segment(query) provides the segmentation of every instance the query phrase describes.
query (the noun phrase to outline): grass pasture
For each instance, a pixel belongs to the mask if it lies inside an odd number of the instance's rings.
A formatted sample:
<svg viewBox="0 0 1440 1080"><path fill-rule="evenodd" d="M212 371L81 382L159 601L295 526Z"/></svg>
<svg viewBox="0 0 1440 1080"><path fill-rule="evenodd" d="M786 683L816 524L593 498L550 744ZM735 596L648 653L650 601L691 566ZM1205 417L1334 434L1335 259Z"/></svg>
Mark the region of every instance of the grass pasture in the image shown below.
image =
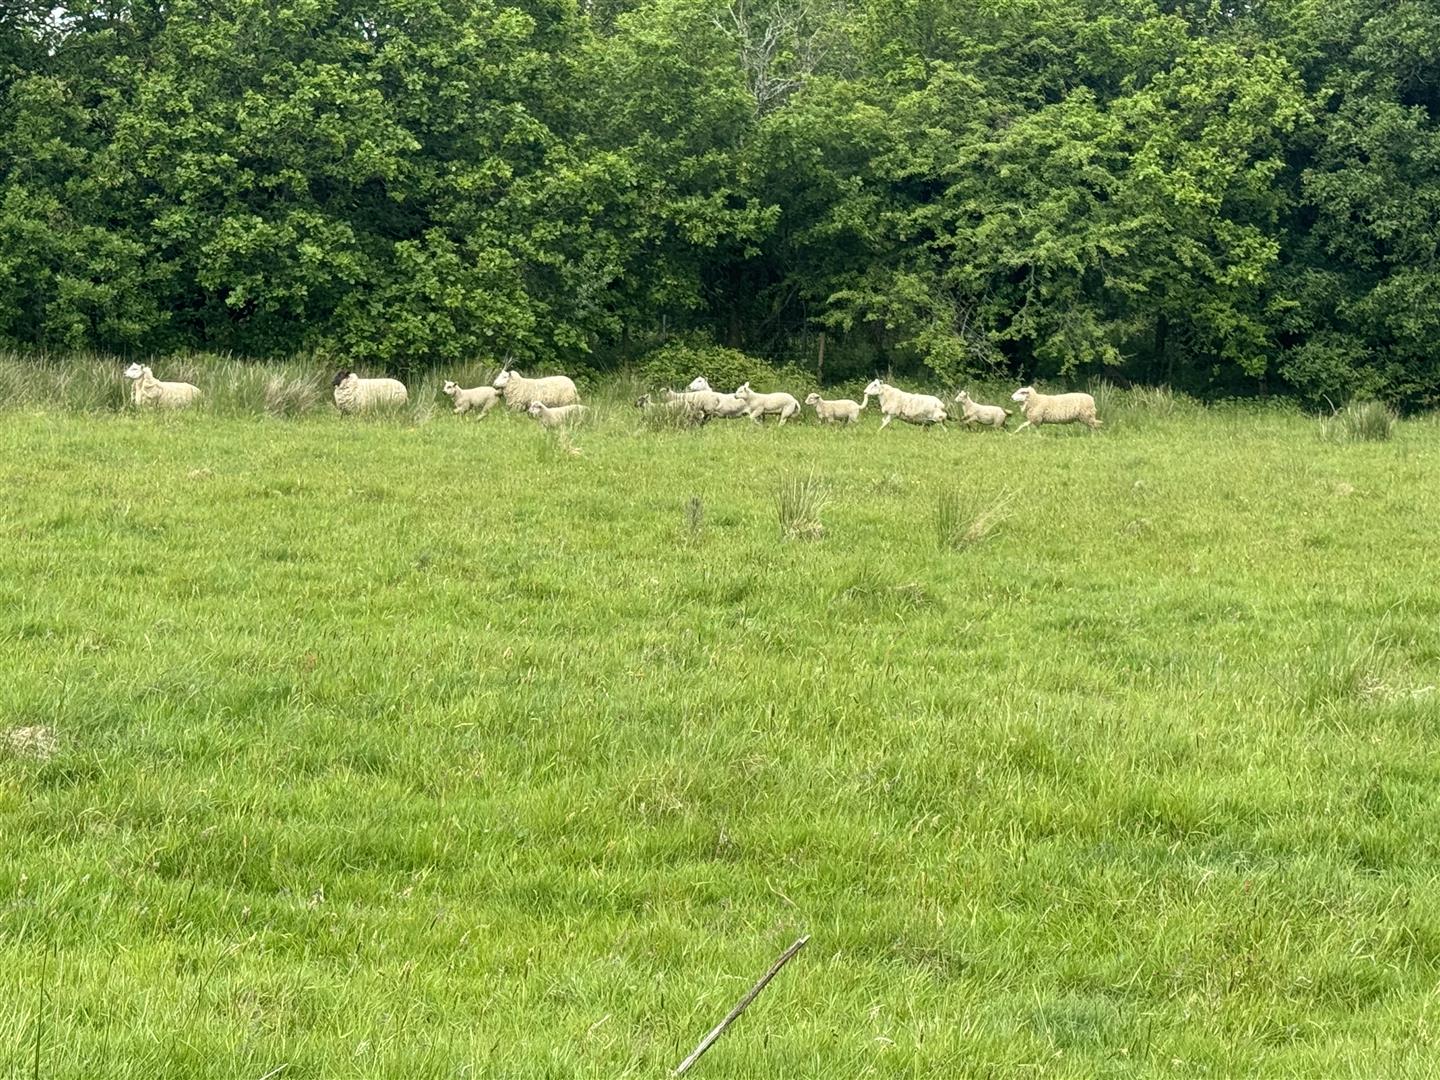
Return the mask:
<svg viewBox="0 0 1440 1080"><path fill-rule="evenodd" d="M1335 441L1301 415L1110 393L1105 431L1001 434L817 426L648 431L624 405L626 386L592 425L561 441L521 418L453 419L443 398L386 419L345 421L319 408L291 417L217 404L195 415L131 416L105 402L47 410L38 396L0 414L0 730L50 728L54 749L0 742L0 1076L132 1078L663 1076L794 937L813 940L690 1076L1424 1076L1435 1069L1440 975L1440 590L1436 590L1440 428L1426 419L1400 422L1389 441Z"/></svg>

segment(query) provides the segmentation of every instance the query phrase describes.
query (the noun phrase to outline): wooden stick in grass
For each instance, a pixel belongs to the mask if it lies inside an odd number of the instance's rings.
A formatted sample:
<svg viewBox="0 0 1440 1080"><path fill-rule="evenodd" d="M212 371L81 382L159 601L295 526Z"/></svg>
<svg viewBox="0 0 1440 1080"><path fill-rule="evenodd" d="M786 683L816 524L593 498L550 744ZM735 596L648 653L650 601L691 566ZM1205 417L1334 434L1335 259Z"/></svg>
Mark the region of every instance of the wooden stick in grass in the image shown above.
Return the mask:
<svg viewBox="0 0 1440 1080"><path fill-rule="evenodd" d="M705 1037L695 1049L674 1071L673 1076L680 1076L696 1063L700 1058L724 1032L732 1022L738 1018L755 998L775 976L809 940L809 935L805 935L793 943L777 960L766 973L737 1003L730 1011Z"/></svg>

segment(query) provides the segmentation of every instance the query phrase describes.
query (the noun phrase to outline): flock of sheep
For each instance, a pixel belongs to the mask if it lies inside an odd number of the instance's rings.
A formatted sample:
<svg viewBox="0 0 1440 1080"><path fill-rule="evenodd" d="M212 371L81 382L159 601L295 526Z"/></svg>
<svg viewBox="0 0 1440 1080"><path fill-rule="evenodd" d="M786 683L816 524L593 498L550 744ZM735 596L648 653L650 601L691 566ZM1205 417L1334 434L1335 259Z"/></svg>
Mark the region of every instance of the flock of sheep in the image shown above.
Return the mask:
<svg viewBox="0 0 1440 1080"><path fill-rule="evenodd" d="M546 429L566 426L583 419L589 409L581 403L574 382L564 375L529 379L505 367L489 386L463 388L451 381L444 382L443 392L452 399L456 415L477 410L481 418L503 399L511 410L525 411ZM732 393L715 392L704 377L696 378L682 393L666 389L658 400L644 394L636 403L641 409L662 409L695 423L747 416L756 423L773 414L781 425L801 412L801 403L789 393L756 393L746 381ZM866 385L861 402L846 399L828 400L813 392L804 400L822 422L853 424L875 396L882 414L881 429L895 419L918 425L942 425L951 418L949 407L937 396L905 392L877 378ZM1025 419L1014 433L1032 425L1080 422L1093 429L1101 426L1093 396L1083 393L1044 395L1027 385L1012 394ZM409 394L402 382L391 378L363 379L349 369L338 372L333 381L333 400L341 414L352 414L379 407L404 405ZM140 408L183 408L195 404L202 395L192 384L157 380L150 367L135 363L126 368L125 376L133 380L133 403ZM959 420L965 424L1004 429L1012 412L1002 407L974 402L964 389L953 398L960 405Z"/></svg>

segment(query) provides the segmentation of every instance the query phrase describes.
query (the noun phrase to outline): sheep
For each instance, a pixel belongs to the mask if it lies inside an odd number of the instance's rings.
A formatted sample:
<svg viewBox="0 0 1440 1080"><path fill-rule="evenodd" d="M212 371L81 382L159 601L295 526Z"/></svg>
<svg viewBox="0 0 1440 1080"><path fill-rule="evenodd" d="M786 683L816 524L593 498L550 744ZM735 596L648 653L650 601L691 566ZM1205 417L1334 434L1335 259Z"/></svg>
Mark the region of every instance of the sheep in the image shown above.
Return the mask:
<svg viewBox="0 0 1440 1080"><path fill-rule="evenodd" d="M462 414L474 409L479 409L479 418L483 419L499 400L499 391L489 386L484 386L466 389L461 387L455 382L447 380L443 387L443 392L453 400L455 414Z"/></svg>
<svg viewBox="0 0 1440 1080"><path fill-rule="evenodd" d="M847 399L825 400L817 393L810 393L805 400L805 404L814 407L817 416L821 421L829 423L841 422L849 424L858 421L860 412L868 406L868 395L861 404Z"/></svg>
<svg viewBox="0 0 1440 1080"><path fill-rule="evenodd" d="M928 395L907 393L876 378L868 384L864 391L865 397L878 396L883 417L880 425L882 429L897 417L905 422L918 425L938 424L942 428L948 416L944 403L938 398Z"/></svg>
<svg viewBox="0 0 1440 1080"><path fill-rule="evenodd" d="M668 389L664 391L666 401L671 403L683 401L704 414L708 418L732 419L749 415L749 404L737 395L720 393L709 389L708 384L702 379L697 379L686 392L676 392ZM697 383L704 383L704 388L695 388Z"/></svg>
<svg viewBox="0 0 1440 1080"><path fill-rule="evenodd" d="M588 407L577 403L569 404L552 408L537 400L530 403L526 411L545 428L552 429L575 424L584 419L589 411Z"/></svg>
<svg viewBox="0 0 1440 1080"><path fill-rule="evenodd" d="M1084 422L1092 431L1104 423L1097 419L1094 397L1087 393L1071 393L1056 395L1044 395L1036 392L1033 386L1019 388L1012 396L1012 400L1020 402L1025 421L1011 435L1016 433L1033 424Z"/></svg>
<svg viewBox="0 0 1440 1080"><path fill-rule="evenodd" d="M968 425L977 423L983 426L989 426L1003 429L1012 411L999 406L981 404L973 401L965 390L961 390L955 396L954 400L962 405L962 421Z"/></svg>
<svg viewBox="0 0 1440 1080"><path fill-rule="evenodd" d="M770 414L778 414L780 426L800 411L800 402L790 394L782 392L760 394L753 391L748 381L736 389L735 396L746 403L747 410L753 422L760 425L764 416Z"/></svg>
<svg viewBox="0 0 1440 1080"><path fill-rule="evenodd" d="M156 379L150 367L133 362L124 372L124 377L134 380L132 390L132 401L137 408L154 408L173 409L184 408L197 404L202 392L192 384L180 382L164 382Z"/></svg>
<svg viewBox="0 0 1440 1080"><path fill-rule="evenodd" d="M655 401L650 393L645 393L635 400L635 406L644 412L662 414L679 418L693 424L702 425L709 421L711 415L694 402L690 401L683 395L676 395L664 401Z"/></svg>
<svg viewBox="0 0 1440 1080"><path fill-rule="evenodd" d="M350 415L377 407L405 405L408 400L408 392L403 384L397 380L388 378L370 379L360 379L353 370L341 369L333 379L333 396L336 407L342 415Z"/></svg>
<svg viewBox="0 0 1440 1080"><path fill-rule="evenodd" d="M507 368L502 370L493 381L492 386L501 393L510 409L514 411L526 411L532 402L539 402L550 407L560 407L577 404L579 399L575 385L571 379L562 375L537 378L526 378Z"/></svg>

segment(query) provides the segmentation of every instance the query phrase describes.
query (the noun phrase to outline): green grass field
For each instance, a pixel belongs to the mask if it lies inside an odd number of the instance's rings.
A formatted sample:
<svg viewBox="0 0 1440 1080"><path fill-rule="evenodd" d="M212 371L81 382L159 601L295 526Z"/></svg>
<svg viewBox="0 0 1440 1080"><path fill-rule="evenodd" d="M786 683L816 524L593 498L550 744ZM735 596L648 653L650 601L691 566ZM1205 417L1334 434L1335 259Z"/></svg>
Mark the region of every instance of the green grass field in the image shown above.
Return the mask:
<svg viewBox="0 0 1440 1080"><path fill-rule="evenodd" d="M674 1066L788 943L807 932L811 943L689 1075L693 1077L1424 1076L1437 1070L1440 1029L1440 590L1436 590L1440 425L1409 420L1388 443L1326 442L1316 421L1283 410L1171 408L1111 394L1105 431L1007 435L864 428L647 430L618 402L565 444L515 416L459 421L443 401L388 420L278 419L221 408L173 418L23 406L0 414L0 729L52 728L55 752L0 743L0 1075L20 1077L660 1077ZM818 540L782 536L780 494L824 495Z"/></svg>

